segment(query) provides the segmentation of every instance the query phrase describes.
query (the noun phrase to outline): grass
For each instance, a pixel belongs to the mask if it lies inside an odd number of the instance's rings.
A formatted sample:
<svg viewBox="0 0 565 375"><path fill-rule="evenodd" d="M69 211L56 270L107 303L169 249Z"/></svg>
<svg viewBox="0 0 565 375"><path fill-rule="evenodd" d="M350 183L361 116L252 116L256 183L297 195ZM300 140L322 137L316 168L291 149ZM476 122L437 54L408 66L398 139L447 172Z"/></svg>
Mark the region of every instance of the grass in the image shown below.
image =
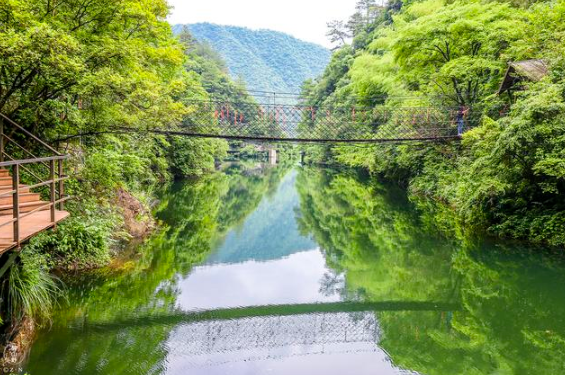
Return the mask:
<svg viewBox="0 0 565 375"><path fill-rule="evenodd" d="M7 316L10 316L12 323L20 321L24 316L28 316L39 322L48 320L51 312L56 303L57 298L62 295L62 291L57 280L49 274L45 259L42 255L32 252L22 252L19 262L15 263L10 269L7 277L3 282L1 291L2 295L2 300L6 302Z"/></svg>

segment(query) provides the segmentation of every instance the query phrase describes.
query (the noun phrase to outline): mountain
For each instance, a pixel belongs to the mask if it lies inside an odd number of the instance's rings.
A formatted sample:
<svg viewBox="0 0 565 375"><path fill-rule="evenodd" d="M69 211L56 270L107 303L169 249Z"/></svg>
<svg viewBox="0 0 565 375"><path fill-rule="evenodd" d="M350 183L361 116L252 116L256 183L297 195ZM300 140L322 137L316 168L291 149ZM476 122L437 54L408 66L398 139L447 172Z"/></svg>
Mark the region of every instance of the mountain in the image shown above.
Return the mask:
<svg viewBox="0 0 565 375"><path fill-rule="evenodd" d="M276 92L298 93L304 80L317 77L323 72L329 61L331 54L329 50L319 45L302 41L287 34L270 30L253 30L241 27L219 25L207 23L200 23L187 25L190 32L197 40L210 44L224 59L232 76L241 79L246 83L249 90L256 90ZM177 25L172 28L177 33L182 30L183 25Z"/></svg>

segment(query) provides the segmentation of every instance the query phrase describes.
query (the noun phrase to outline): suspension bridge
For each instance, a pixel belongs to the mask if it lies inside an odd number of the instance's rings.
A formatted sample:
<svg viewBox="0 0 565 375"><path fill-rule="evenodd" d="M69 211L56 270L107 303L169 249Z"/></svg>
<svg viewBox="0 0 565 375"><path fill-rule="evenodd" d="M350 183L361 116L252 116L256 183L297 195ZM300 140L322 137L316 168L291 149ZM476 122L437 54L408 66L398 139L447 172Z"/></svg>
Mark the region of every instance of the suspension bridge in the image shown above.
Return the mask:
<svg viewBox="0 0 565 375"><path fill-rule="evenodd" d="M148 132L170 135L241 140L304 142L353 143L369 143L415 141L434 141L460 138L463 132L474 126L478 121L478 116L469 109L458 107L423 106L419 107L388 107L382 106L370 107L348 106L312 106L300 104L257 103L253 101L243 101L239 102L214 100L200 101L195 100L188 103L189 112L181 126L173 129L152 128Z"/></svg>

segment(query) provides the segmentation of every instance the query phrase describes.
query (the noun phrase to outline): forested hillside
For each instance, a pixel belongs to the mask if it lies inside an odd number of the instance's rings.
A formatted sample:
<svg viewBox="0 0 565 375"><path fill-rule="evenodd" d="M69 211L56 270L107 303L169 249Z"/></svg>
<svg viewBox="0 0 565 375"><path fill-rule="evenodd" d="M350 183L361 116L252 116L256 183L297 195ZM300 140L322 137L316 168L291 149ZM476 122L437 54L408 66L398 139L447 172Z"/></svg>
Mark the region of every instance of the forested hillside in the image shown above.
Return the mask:
<svg viewBox="0 0 565 375"><path fill-rule="evenodd" d="M224 26L206 23L188 25L190 32L201 42L207 43L221 55L226 62L232 77L235 79L242 78L249 89L258 90L297 93L305 79L317 77L323 71L330 59L330 51L323 47L315 44L304 42L284 33L268 30L253 30L246 28L231 26ZM177 33L182 29L182 25L178 25L173 28Z"/></svg>
<svg viewBox="0 0 565 375"><path fill-rule="evenodd" d="M367 168L374 173L407 186L414 196L429 197L450 207L466 225L486 229L492 234L563 246L565 242L565 86L564 68L565 2L491 1L457 0L392 1L382 8L371 0L363 0L358 3L358 11L348 23L333 23L330 32L334 40L344 42L339 36L353 36L352 44L344 44L335 52L329 65L322 76L305 84L302 97L308 105L355 105L386 108L423 106L465 108L481 114L481 120L458 141L445 143L378 144L371 147L328 147L310 150L312 161L328 161ZM538 59L548 66L549 74L539 82L526 82L511 95L496 94L509 62ZM383 126L389 131L395 131L391 121Z"/></svg>

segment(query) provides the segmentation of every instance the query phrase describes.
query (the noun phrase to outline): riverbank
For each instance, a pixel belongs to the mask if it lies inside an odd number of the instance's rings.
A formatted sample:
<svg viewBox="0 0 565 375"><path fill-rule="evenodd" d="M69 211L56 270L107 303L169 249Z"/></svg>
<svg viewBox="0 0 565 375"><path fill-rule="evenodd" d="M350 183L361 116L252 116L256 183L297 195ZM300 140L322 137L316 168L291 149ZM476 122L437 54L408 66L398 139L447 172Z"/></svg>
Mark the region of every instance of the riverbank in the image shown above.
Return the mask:
<svg viewBox="0 0 565 375"><path fill-rule="evenodd" d="M554 140L547 138L536 145L535 156L529 154L526 137L520 135L518 140L510 141L511 133L518 131L510 126L516 119L506 118L496 122L485 123L466 133L462 139L436 144L415 142L395 145L383 144L351 147L343 146L322 146L317 150L312 145L308 150L307 164L361 169L387 183L395 184L405 190L413 200L425 205L431 202L442 212L470 232L484 233L489 236L563 249L565 245L565 204L562 193L565 189L564 180L547 169L541 167L551 160L555 147ZM542 130L541 122L537 127L528 131L536 133ZM553 118L549 119L553 124L559 120ZM523 117L534 116L523 112ZM518 154L529 155L522 158Z"/></svg>

